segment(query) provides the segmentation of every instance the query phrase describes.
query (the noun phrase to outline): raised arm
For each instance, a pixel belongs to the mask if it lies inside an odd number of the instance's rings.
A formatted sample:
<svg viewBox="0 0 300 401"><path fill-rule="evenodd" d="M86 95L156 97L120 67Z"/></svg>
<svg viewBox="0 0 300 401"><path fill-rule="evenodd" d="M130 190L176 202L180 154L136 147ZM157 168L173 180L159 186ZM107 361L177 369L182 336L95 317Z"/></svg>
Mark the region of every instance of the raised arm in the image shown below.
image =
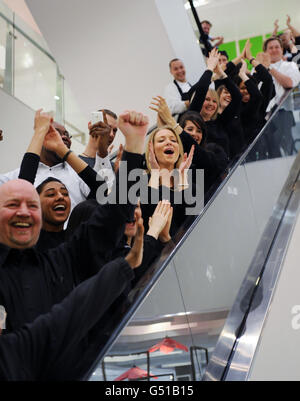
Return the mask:
<svg viewBox="0 0 300 401"><path fill-rule="evenodd" d="M218 64L217 69L219 74L222 79L222 83L224 84L231 96L231 101L227 107L222 111L221 116L222 120L227 120L228 121L230 120L240 113L241 101L242 97L240 92L238 88L232 80L232 79L225 74L224 73L219 65ZM220 74L224 74L223 76Z"/></svg>
<svg viewBox="0 0 300 401"><path fill-rule="evenodd" d="M279 27L278 20L277 18L274 22L274 28L272 34L272 36L277 36Z"/></svg>
<svg viewBox="0 0 300 401"><path fill-rule="evenodd" d="M257 82L262 82L262 87L261 85L260 91L262 95L261 106L264 111L266 110L270 101L275 95L275 89L272 77L268 70L270 63L270 58L269 54L262 52L258 53L255 59L252 55L250 41L248 40L245 47L244 58L248 60L253 67L255 68L255 72L254 77Z"/></svg>
<svg viewBox="0 0 300 401"><path fill-rule="evenodd" d="M40 316L32 323L14 333L7 334L0 339L1 360L0 365L0 376L2 380L28 380L32 381L43 380L79 380L81 375L90 367L91 360L85 356L84 350L90 351L82 346L82 341L101 318L110 306L125 289L134 277L133 271L141 262L143 250L143 225L141 220L138 224L138 231L134 246L125 258L119 258L105 265L97 275L81 284L66 297L63 302L54 306L50 313ZM93 343L99 350L101 342L101 330L97 343ZM95 326L97 331L103 328ZM97 335L93 332L95 341Z"/></svg>
<svg viewBox="0 0 300 401"><path fill-rule="evenodd" d="M202 108L212 77L214 71L219 62L219 55L217 49L213 49L210 54L207 60L207 70L203 74L199 80L194 86L195 94L188 109L189 111L193 110L194 111L200 112Z"/></svg>
<svg viewBox="0 0 300 401"><path fill-rule="evenodd" d="M138 177L131 179L130 174L132 170L137 169L142 172L143 166L143 155L145 139L148 127L148 119L144 114L133 111L127 111L119 116L119 128L124 135L126 142L119 170L117 174L113 189L110 195L105 198L105 205L102 201L102 186L100 186L97 192L97 200L102 203L97 206L91 219L87 222L81 225L71 238L59 249L55 249L52 257L55 259L57 251L59 257L66 254L66 261L67 269L72 269L80 282L94 274L102 267L104 263L111 259L114 250L123 236L126 222L132 220L136 204L136 200L135 193L131 194L131 187L138 182ZM132 195L130 198L128 194Z"/></svg>
<svg viewBox="0 0 300 401"><path fill-rule="evenodd" d="M182 131L182 129L177 122L173 117L165 99L161 96L157 96L153 98L149 108L154 111L157 112L157 123L158 127L165 126L163 125L168 125L174 128L179 135Z"/></svg>
<svg viewBox="0 0 300 401"><path fill-rule="evenodd" d="M298 31L295 27L291 25L291 19L289 15L287 15L287 23L286 21L287 26L291 31L292 34L294 38L299 37L300 37L300 31Z"/></svg>
<svg viewBox="0 0 300 401"><path fill-rule="evenodd" d="M246 106L246 113L250 113L254 115L259 108L260 108L262 101L262 95L259 90L255 82L252 78L250 79L246 72L247 72L247 65L245 61L243 60L241 69L240 70L239 76L242 80L244 83L250 96L250 98Z"/></svg>
<svg viewBox="0 0 300 401"><path fill-rule="evenodd" d="M293 87L293 80L288 76L280 72L274 68L270 68L269 72L283 88L288 89L294 88Z"/></svg>
<svg viewBox="0 0 300 401"><path fill-rule="evenodd" d="M20 171L18 178L24 179L34 184L38 167L39 166L40 156L45 137L48 132L53 121L52 116L47 113L43 113L41 108L35 113L34 128L34 133L30 143L21 163Z"/></svg>
<svg viewBox="0 0 300 401"><path fill-rule="evenodd" d="M50 124L49 130L45 137L44 142L44 147L49 150L55 152L57 156L61 158L63 162L67 162L75 171L79 176L90 188L91 192L94 196L99 186L105 182L99 177L97 179L97 173L85 162L80 158L66 146L61 137L52 124ZM109 129L107 129L106 133L108 136Z"/></svg>

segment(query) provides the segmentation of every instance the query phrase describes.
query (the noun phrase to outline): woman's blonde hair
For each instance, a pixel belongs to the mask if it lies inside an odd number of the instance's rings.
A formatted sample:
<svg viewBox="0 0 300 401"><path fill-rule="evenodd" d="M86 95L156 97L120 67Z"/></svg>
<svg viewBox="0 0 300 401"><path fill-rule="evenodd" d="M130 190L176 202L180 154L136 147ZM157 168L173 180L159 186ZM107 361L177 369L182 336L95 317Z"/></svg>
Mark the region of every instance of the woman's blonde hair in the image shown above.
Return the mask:
<svg viewBox="0 0 300 401"><path fill-rule="evenodd" d="M210 94L214 99L214 101L215 99L217 103L217 107L216 110L213 115L212 114L211 120L215 120L217 117L218 112L220 104L219 99L219 95L217 91L212 89L208 89L207 94L210 93Z"/></svg>
<svg viewBox="0 0 300 401"><path fill-rule="evenodd" d="M151 170L151 166L149 160L149 145L152 141L153 147L154 150L154 141L156 134L162 130L166 129L172 132L176 138L179 145L179 155L178 159L175 164L174 168L178 168L180 165L183 159L184 152L183 150L183 146L180 137L171 126L167 125L156 129L152 131L150 135L149 134L149 139L147 143L145 154L147 169L147 170L150 174Z"/></svg>

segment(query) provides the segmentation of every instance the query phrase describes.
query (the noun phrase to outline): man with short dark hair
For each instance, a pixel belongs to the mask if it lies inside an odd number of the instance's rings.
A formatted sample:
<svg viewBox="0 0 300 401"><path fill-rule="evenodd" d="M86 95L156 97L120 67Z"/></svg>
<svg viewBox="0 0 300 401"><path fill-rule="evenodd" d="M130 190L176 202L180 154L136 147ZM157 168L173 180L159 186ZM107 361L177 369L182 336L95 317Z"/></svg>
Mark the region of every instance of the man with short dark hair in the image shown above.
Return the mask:
<svg viewBox="0 0 300 401"><path fill-rule="evenodd" d="M270 37L264 42L263 49L265 53L269 56L269 65L267 65L268 71L272 75L276 93L276 95L271 101L268 107L267 111L271 110L274 105L277 104L280 99L284 93L286 89L290 89L298 85L300 81L300 73L296 63L283 60L283 45L281 40L277 37Z"/></svg>
<svg viewBox="0 0 300 401"><path fill-rule="evenodd" d="M200 35L199 41L202 52L206 58L207 57L208 57L211 50L215 47L217 47L223 43L224 39L222 36L215 37L213 38L209 36L210 30L212 26L212 23L207 20L205 20L201 22L201 26L203 31L203 35L201 32ZM218 41L214 45L210 42L215 42L213 41Z"/></svg>
<svg viewBox="0 0 300 401"><path fill-rule="evenodd" d="M298 85L300 81L300 73L296 63L292 61L290 62L283 60L283 44L279 37L270 37L264 42L263 49L267 56L268 56L265 61L265 65L273 79L275 91L275 95L268 105L267 112L272 111L279 102L287 89L290 89ZM268 142L268 149L269 157L281 157L281 148L287 156L293 153L294 146L294 140L292 132L292 128L295 124L294 116L289 103L288 98L271 122L276 129L272 128L272 132L268 132L266 138Z"/></svg>

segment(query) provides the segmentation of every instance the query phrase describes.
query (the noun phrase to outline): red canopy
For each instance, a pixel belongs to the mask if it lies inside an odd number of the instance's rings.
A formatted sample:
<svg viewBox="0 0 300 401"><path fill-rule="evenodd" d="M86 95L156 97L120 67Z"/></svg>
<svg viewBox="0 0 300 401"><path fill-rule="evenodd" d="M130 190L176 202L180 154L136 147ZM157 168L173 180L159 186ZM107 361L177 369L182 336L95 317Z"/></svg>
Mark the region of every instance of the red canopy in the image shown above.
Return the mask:
<svg viewBox="0 0 300 401"><path fill-rule="evenodd" d="M136 379L146 377L148 376L148 372L138 367L134 366L128 370L114 380L115 381L121 381L127 379ZM157 379L157 377L156 377L151 374L150 375L151 377Z"/></svg>
<svg viewBox="0 0 300 401"><path fill-rule="evenodd" d="M175 348L181 349L187 352L188 352L188 348L184 345L168 337L165 338L165 339L151 347L148 351L151 352L153 352L157 350L161 350L159 351L166 354L173 352Z"/></svg>

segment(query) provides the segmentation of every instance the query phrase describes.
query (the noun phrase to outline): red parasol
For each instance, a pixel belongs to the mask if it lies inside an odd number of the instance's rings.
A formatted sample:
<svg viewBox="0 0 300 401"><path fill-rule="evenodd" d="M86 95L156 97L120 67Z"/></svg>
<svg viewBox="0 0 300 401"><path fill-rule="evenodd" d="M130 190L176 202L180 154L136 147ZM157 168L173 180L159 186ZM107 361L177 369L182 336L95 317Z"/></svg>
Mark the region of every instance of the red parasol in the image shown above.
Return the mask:
<svg viewBox="0 0 300 401"><path fill-rule="evenodd" d="M188 348L182 344L168 337L165 338L165 339L151 347L148 351L151 352L153 352L157 350L161 350L159 351L166 354L173 352L175 348L177 348L185 351L188 352Z"/></svg>

